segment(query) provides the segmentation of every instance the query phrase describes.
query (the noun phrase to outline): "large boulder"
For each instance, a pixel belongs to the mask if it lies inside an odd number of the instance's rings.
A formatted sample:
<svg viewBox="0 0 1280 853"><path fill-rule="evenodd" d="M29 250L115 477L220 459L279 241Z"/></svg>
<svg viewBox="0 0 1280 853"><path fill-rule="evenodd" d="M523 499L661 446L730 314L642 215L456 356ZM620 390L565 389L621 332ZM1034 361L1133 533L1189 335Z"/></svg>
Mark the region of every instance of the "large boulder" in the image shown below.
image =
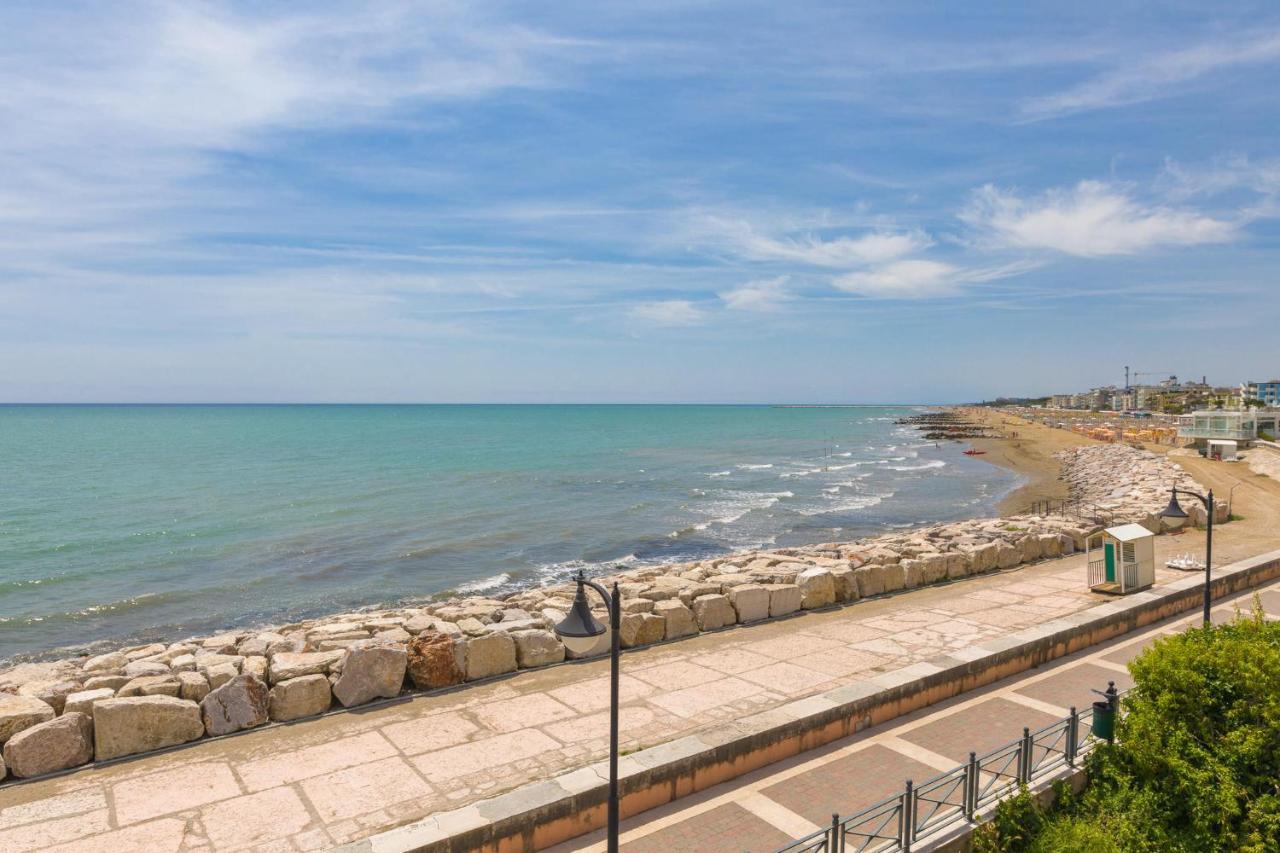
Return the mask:
<svg viewBox="0 0 1280 853"><path fill-rule="evenodd" d="M325 674L329 672L330 667L341 659L344 653L341 649L336 651L305 653L292 653L286 652L276 653L270 660L269 677L272 684L310 674Z"/></svg>
<svg viewBox="0 0 1280 853"><path fill-rule="evenodd" d="M409 642L407 653L407 671L414 685L419 689L433 689L460 684L466 678L466 641L432 629L426 629Z"/></svg>
<svg viewBox="0 0 1280 853"><path fill-rule="evenodd" d="M90 677L84 682L84 690L99 689L110 689L114 692L132 679L122 675L101 675Z"/></svg>
<svg viewBox="0 0 1280 853"><path fill-rule="evenodd" d="M13 736L25 729L53 719L56 715L55 710L48 703L33 697L0 693L0 745L4 744Z"/></svg>
<svg viewBox="0 0 1280 853"><path fill-rule="evenodd" d="M700 630L712 630L736 623L737 614L727 596L718 593L698 595L693 601L693 609Z"/></svg>
<svg viewBox="0 0 1280 853"><path fill-rule="evenodd" d="M515 643L511 635L504 632L496 632L467 639L466 664L466 680L471 681L517 670L517 661Z"/></svg>
<svg viewBox="0 0 1280 853"><path fill-rule="evenodd" d="M693 612L677 598L656 601L653 613L663 618L665 622L665 639L674 639L695 634L698 630Z"/></svg>
<svg viewBox="0 0 1280 853"><path fill-rule="evenodd" d="M552 632L544 630L519 630L511 633L516 646L517 662L520 669L540 667L565 660L565 647Z"/></svg>
<svg viewBox="0 0 1280 853"><path fill-rule="evenodd" d="M662 617L649 612L636 612L622 614L620 626L620 644L626 648L646 645L659 642L665 638L666 620Z"/></svg>
<svg viewBox="0 0 1280 853"><path fill-rule="evenodd" d="M205 731L211 736L223 735L264 724L268 721L268 687L255 676L242 674L236 676L207 694L199 703Z"/></svg>
<svg viewBox="0 0 1280 853"><path fill-rule="evenodd" d="M18 690L19 695L40 699L52 707L57 714L63 714L67 695L80 691L81 687L79 682L67 680L38 680L25 683Z"/></svg>
<svg viewBox="0 0 1280 853"><path fill-rule="evenodd" d="M167 675L171 673L170 667L166 664L145 660L138 660L126 664L123 669L123 674L131 678L147 676Z"/></svg>
<svg viewBox="0 0 1280 853"><path fill-rule="evenodd" d="M765 588L769 591L770 597L769 617L774 618L796 612L801 608L802 600L801 590L797 586L790 584L765 584Z"/></svg>
<svg viewBox="0 0 1280 853"><path fill-rule="evenodd" d="M93 707L99 701L114 698L115 692L107 687L98 689L79 691L66 697L64 713L82 713L91 716Z"/></svg>
<svg viewBox="0 0 1280 853"><path fill-rule="evenodd" d="M950 579L957 579L966 577L970 574L969 561L966 555L960 552L949 552L946 556L946 577Z"/></svg>
<svg viewBox="0 0 1280 853"><path fill-rule="evenodd" d="M854 570L846 565L830 567L828 570L832 577L835 589L835 597L837 602L857 601L860 596L854 575Z"/></svg>
<svg viewBox="0 0 1280 853"><path fill-rule="evenodd" d="M30 778L89 763L94 757L93 722L88 715L73 711L60 717L23 730L8 740L3 749L4 762L17 777Z"/></svg>
<svg viewBox="0 0 1280 853"><path fill-rule="evenodd" d="M333 683L333 694L344 707L351 707L369 702L379 698L393 698L398 696L403 686L407 665L407 653L402 649L386 647L366 647L350 649L343 660L341 674Z"/></svg>
<svg viewBox="0 0 1280 853"><path fill-rule="evenodd" d="M116 674L117 671L122 670L129 661L123 653L117 652L112 652L89 658L83 665L82 669L86 674L93 673L107 673Z"/></svg>
<svg viewBox="0 0 1280 853"><path fill-rule="evenodd" d="M320 674L312 674L277 683L270 690L268 700L268 712L270 719L277 721L286 721L324 713L331 705L331 690L328 678Z"/></svg>
<svg viewBox="0 0 1280 853"><path fill-rule="evenodd" d="M770 592L764 586L757 584L742 584L729 588L727 595L736 613L737 621L741 623L761 620L769 617Z"/></svg>
<svg viewBox="0 0 1280 853"><path fill-rule="evenodd" d="M94 718L95 755L99 761L153 750L184 743L201 737L205 731L199 704L168 696L144 696L103 700L93 706Z"/></svg>
<svg viewBox="0 0 1280 853"><path fill-rule="evenodd" d="M802 608L807 610L830 606L835 602L835 586L834 579L828 569L817 567L813 567L804 570L798 574L796 581L802 596Z"/></svg>
<svg viewBox="0 0 1280 853"><path fill-rule="evenodd" d="M885 590L883 577L884 569L881 564L866 564L854 570L854 576L860 599L882 594Z"/></svg>
<svg viewBox="0 0 1280 853"><path fill-rule="evenodd" d="M1007 543L1002 542L997 545L997 566L1001 569L1007 569L1020 565L1022 561L1022 552L1021 548Z"/></svg>

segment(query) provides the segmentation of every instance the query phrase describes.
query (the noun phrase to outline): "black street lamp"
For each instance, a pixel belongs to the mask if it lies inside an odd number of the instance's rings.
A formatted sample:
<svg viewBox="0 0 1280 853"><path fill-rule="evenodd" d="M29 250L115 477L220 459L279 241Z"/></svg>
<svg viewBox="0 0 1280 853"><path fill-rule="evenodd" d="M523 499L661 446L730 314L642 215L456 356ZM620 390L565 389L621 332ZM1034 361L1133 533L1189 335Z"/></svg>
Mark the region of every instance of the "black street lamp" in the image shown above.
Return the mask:
<svg viewBox="0 0 1280 853"><path fill-rule="evenodd" d="M576 574L577 589L571 610L561 622L555 626L555 631L568 649L578 654L585 654L594 649L600 636L611 630L611 679L608 820L608 837L607 848L610 853L616 853L618 849L620 809L618 777L619 689L620 644L619 639L620 611L620 596L616 581L611 594L600 584L587 579L582 569ZM605 626L595 618L588 603L585 590L588 586L598 592L608 609L610 624Z"/></svg>
<svg viewBox="0 0 1280 853"><path fill-rule="evenodd" d="M1205 507L1207 514L1207 524L1204 595L1203 604L1203 622L1206 627L1211 624L1210 610L1211 602L1211 589L1210 585L1213 532L1215 509L1215 501L1212 489L1205 496L1195 492L1179 489L1175 486L1172 490L1171 501L1160 516L1172 529L1180 529L1189 517L1179 504L1177 499L1179 494L1199 500Z"/></svg>

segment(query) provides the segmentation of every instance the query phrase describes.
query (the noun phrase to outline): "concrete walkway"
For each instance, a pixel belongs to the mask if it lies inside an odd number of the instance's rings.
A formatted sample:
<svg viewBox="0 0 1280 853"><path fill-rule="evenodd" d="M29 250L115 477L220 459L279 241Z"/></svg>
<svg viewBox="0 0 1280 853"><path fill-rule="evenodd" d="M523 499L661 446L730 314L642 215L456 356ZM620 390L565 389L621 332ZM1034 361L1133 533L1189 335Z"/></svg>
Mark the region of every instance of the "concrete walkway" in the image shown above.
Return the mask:
<svg viewBox="0 0 1280 853"><path fill-rule="evenodd" d="M63 776L0 787L0 851L322 850L601 760L606 755L608 663L598 660L548 668L454 690L197 743L168 752L85 768ZM1079 555L1002 573L973 578L756 626L746 626L626 653L622 686L624 750L653 746L706 728L903 667L1092 607L1102 599L1084 589L1084 557ZM1259 542L1273 539L1251 523L1222 527L1215 549L1220 564L1260 552ZM1203 549L1202 533L1159 538L1157 556ZM1161 568L1158 586L1185 575Z"/></svg>
<svg viewBox="0 0 1280 853"><path fill-rule="evenodd" d="M770 851L827 826L833 813L846 817L901 792L906 779L921 782L963 764L971 750L981 754L1018 739L1024 726L1035 730L1068 716L1071 706L1084 711L1110 680L1122 691L1134 684L1125 665L1159 638L1199 624L1199 614L1180 617L1100 645L1024 675L1012 678L780 763L622 822L621 848L629 853L666 853L673 850L698 850L702 853ZM1253 591L1236 596L1213 608L1214 623L1234 619L1236 606L1249 613ZM598 832L551 849L557 853L605 850L603 834ZM1259 595L1268 618L1280 620L1280 580L1263 587Z"/></svg>

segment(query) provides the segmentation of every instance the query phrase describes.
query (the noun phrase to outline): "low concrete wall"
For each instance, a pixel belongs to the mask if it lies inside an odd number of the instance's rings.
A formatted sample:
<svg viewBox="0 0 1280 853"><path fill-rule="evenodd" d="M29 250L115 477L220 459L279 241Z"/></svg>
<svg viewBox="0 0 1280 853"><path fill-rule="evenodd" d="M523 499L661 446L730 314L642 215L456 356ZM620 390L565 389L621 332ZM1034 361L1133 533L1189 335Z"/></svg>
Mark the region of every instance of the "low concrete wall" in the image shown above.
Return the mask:
<svg viewBox="0 0 1280 853"><path fill-rule="evenodd" d="M623 757L619 763L623 817L634 815L903 715L1200 606L1204 580L1195 575L980 645L953 656L944 656L791 703ZM526 851L544 848L604 826L608 767L602 762L342 847L349 853L388 853L392 851ZM1280 576L1280 550L1214 570L1213 597L1229 596Z"/></svg>

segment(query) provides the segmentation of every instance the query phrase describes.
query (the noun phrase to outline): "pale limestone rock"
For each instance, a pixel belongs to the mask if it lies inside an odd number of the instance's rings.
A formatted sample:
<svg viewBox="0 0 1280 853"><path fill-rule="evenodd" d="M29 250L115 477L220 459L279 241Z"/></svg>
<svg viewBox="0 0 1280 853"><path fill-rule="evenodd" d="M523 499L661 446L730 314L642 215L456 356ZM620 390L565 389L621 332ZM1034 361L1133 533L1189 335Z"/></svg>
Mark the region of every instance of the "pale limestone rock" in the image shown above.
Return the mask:
<svg viewBox="0 0 1280 853"><path fill-rule="evenodd" d="M223 654L204 651L195 653L196 671L201 671L216 666L231 665L239 673L244 661L243 656L232 654Z"/></svg>
<svg viewBox="0 0 1280 853"><path fill-rule="evenodd" d="M379 698L393 698L399 694L403 686L407 665L407 653L401 649L382 647L368 647L349 650L343 660L341 674L333 683L333 694L344 707L351 707L369 702Z"/></svg>
<svg viewBox="0 0 1280 853"><path fill-rule="evenodd" d="M236 649L237 653L245 657L256 656L266 656L270 647L273 643L286 642L286 638L281 634L270 631L264 631L248 638L239 643Z"/></svg>
<svg viewBox="0 0 1280 853"><path fill-rule="evenodd" d="M1022 560L1022 554L1021 549L1007 543L1001 543L998 545L997 558L997 566L1001 569L1006 569L1014 567L1020 564Z"/></svg>
<svg viewBox="0 0 1280 853"><path fill-rule="evenodd" d="M55 710L48 703L33 697L0 693L0 745L19 732L25 729L53 719L56 715Z"/></svg>
<svg viewBox="0 0 1280 853"><path fill-rule="evenodd" d="M665 639L674 639L695 634L698 630L693 612L677 599L663 599L655 602L653 614L662 617L665 623Z"/></svg>
<svg viewBox="0 0 1280 853"><path fill-rule="evenodd" d="M94 705L94 721L95 755L100 761L184 743L202 737L205 729L201 719L200 708L196 703L168 696L145 696L102 700Z"/></svg>
<svg viewBox="0 0 1280 853"><path fill-rule="evenodd" d="M278 653L271 658L269 671L271 683L276 683L309 674L326 674L329 670L343 655L343 651L332 651L328 652L298 653Z"/></svg>
<svg viewBox="0 0 1280 853"><path fill-rule="evenodd" d="M78 712L70 712L61 717L23 730L8 740L3 749L4 762L16 777L30 778L85 764L93 759L93 722L89 716Z"/></svg>
<svg viewBox="0 0 1280 853"><path fill-rule="evenodd" d="M621 604L621 609L623 613L636 614L653 612L654 603L651 599L637 598L624 600Z"/></svg>
<svg viewBox="0 0 1280 853"><path fill-rule="evenodd" d="M170 662L170 669L174 672L193 672L196 668L196 659L193 654L188 653L175 656Z"/></svg>
<svg viewBox="0 0 1280 853"><path fill-rule="evenodd" d="M112 652L92 657L81 666L85 673L115 673L115 671L120 670L129 662L124 654L117 652Z"/></svg>
<svg viewBox="0 0 1280 853"><path fill-rule="evenodd" d="M63 714L65 702L67 696L81 689L80 683L66 680L51 681L47 680L26 682L18 690L19 695L35 698L45 702L54 708L56 714Z"/></svg>
<svg viewBox="0 0 1280 853"><path fill-rule="evenodd" d="M136 677L120 688L116 695L120 697L151 695L161 695L178 696L180 689L179 683L175 675L171 674L163 675L149 675Z"/></svg>
<svg viewBox="0 0 1280 853"><path fill-rule="evenodd" d="M230 655L235 654L239 635L232 633L228 633L205 639L201 644L203 648L215 653Z"/></svg>
<svg viewBox="0 0 1280 853"><path fill-rule="evenodd" d="M858 600L859 594L853 570L849 565L839 565L829 568L835 588L835 597L837 602L846 602Z"/></svg>
<svg viewBox="0 0 1280 853"><path fill-rule="evenodd" d="M512 636L504 632L496 632L473 637L467 640L466 664L466 680L471 681L499 674L515 671L517 667L516 647Z"/></svg>
<svg viewBox="0 0 1280 853"><path fill-rule="evenodd" d="M322 714L331 706L331 689L328 679L323 674L312 674L280 682L274 685L269 692L268 711L270 719L277 721L285 721Z"/></svg>
<svg viewBox="0 0 1280 853"><path fill-rule="evenodd" d="M482 622L472 617L467 617L461 619L456 623L459 629L467 636L479 636L487 633L487 626Z"/></svg>
<svg viewBox="0 0 1280 853"><path fill-rule="evenodd" d="M884 571L883 566L876 564L865 564L854 570L854 577L860 598L866 598L884 593Z"/></svg>
<svg viewBox="0 0 1280 853"><path fill-rule="evenodd" d="M145 676L158 676L169 675L171 671L168 665L149 661L134 661L129 663L125 666L123 671L125 675L133 679Z"/></svg>
<svg viewBox="0 0 1280 853"><path fill-rule="evenodd" d="M118 675L106 675L102 676L94 676L87 679L84 685L84 689L110 689L114 692L131 680L128 676Z"/></svg>
<svg viewBox="0 0 1280 853"><path fill-rule="evenodd" d="M179 686L179 698L199 703L207 696L211 689L208 679L199 673L183 671L177 674Z"/></svg>
<svg viewBox="0 0 1280 853"><path fill-rule="evenodd" d="M212 736L222 735L265 724L268 720L268 690L265 684L254 676L241 674L235 676L224 684L208 693L200 702L201 715L206 733Z"/></svg>
<svg viewBox="0 0 1280 853"><path fill-rule="evenodd" d="M801 608L807 610L820 608L829 606L835 603L835 586L834 579L828 569L817 567L812 567L800 572L797 576L796 583L801 593L802 599Z"/></svg>
<svg viewBox="0 0 1280 853"><path fill-rule="evenodd" d="M565 657L565 647L552 632L544 630L520 630L512 632L511 636L515 642L518 666L522 669L538 667L563 661Z"/></svg>
<svg viewBox="0 0 1280 853"><path fill-rule="evenodd" d="M1041 534L1038 536L1040 547L1041 555L1046 558L1056 558L1061 556L1062 552L1062 545L1060 537L1056 534Z"/></svg>
<svg viewBox="0 0 1280 853"><path fill-rule="evenodd" d="M743 623L769 618L770 600L770 593L768 589L758 584L744 584L731 587L728 591L728 597L736 612L737 621Z"/></svg>
<svg viewBox="0 0 1280 853"><path fill-rule="evenodd" d="M802 600L802 594L799 588L790 584L765 584L765 588L769 591L770 596L769 615L774 618L796 612L801 608Z"/></svg>
<svg viewBox="0 0 1280 853"><path fill-rule="evenodd" d="M376 633L373 638L374 641L381 644L407 644L411 638L411 635L401 627L397 626Z"/></svg>
<svg viewBox="0 0 1280 853"><path fill-rule="evenodd" d="M970 575L970 565L966 555L960 552L951 552L946 555L946 577L949 579L959 579Z"/></svg>
<svg viewBox="0 0 1280 853"><path fill-rule="evenodd" d="M267 680L267 676L269 665L267 657L258 655L246 656L241 667L241 674L250 675L265 683Z"/></svg>
<svg viewBox="0 0 1280 853"><path fill-rule="evenodd" d="M713 630L736 623L736 612L727 596L716 593L699 595L693 601L693 609L700 631Z"/></svg>
<svg viewBox="0 0 1280 853"><path fill-rule="evenodd" d="M893 592L902 590L910 579L909 571L900 563L881 563L883 586L884 592Z"/></svg>
<svg viewBox="0 0 1280 853"><path fill-rule="evenodd" d="M130 650L125 652L126 659L131 662L160 655L167 650L165 644L155 643Z"/></svg>
<svg viewBox="0 0 1280 853"><path fill-rule="evenodd" d="M1026 563L1032 562L1041 558L1041 544L1039 535L1028 535L1023 537L1019 541L1018 546L1021 550L1022 561Z"/></svg>
<svg viewBox="0 0 1280 853"><path fill-rule="evenodd" d="M115 694L114 690L107 688L100 688L81 691L67 695L63 714L80 713L92 716L92 708L98 701L113 698Z"/></svg>
<svg viewBox="0 0 1280 853"><path fill-rule="evenodd" d="M236 666L230 663L222 663L209 666L203 666L197 671L208 680L211 689L216 690L239 675Z"/></svg>
<svg viewBox="0 0 1280 853"><path fill-rule="evenodd" d="M647 612L623 613L621 620L620 632L620 644L626 648L641 646L661 641L665 638L666 620L661 616Z"/></svg>

